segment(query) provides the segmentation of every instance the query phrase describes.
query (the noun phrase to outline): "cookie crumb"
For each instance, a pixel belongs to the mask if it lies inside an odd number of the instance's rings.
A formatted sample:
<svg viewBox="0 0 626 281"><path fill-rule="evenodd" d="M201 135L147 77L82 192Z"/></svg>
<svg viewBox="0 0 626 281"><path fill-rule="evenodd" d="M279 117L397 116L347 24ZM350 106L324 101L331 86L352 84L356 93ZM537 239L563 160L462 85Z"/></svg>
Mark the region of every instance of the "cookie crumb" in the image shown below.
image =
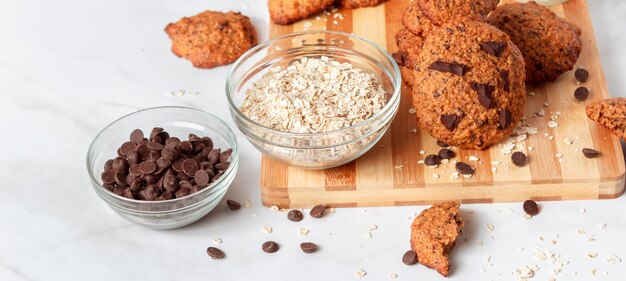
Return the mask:
<svg viewBox="0 0 626 281"><path fill-rule="evenodd" d="M262 227L261 231L267 234L271 234L273 231L272 227L266 225Z"/></svg>
<svg viewBox="0 0 626 281"><path fill-rule="evenodd" d="M298 233L300 233L298 234L302 237L306 237L308 235L309 231L308 229L304 228L300 228Z"/></svg>

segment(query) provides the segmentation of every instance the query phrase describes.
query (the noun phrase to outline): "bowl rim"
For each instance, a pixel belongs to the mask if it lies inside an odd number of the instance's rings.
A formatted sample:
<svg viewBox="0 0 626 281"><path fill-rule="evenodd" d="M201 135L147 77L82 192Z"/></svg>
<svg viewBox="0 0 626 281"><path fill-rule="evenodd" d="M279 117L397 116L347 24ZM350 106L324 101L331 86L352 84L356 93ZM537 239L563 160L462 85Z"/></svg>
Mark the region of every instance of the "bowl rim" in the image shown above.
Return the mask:
<svg viewBox="0 0 626 281"><path fill-rule="evenodd" d="M212 191L215 187L220 185L223 181L227 179L238 164L238 142L236 136L231 128L221 118L202 110L184 106L156 106L142 109L126 114L110 123L101 130L91 142L87 151L86 162L87 169L91 182L104 192L109 196L127 203L136 203L142 205L155 205L171 203L182 201L184 199L188 199L193 196L198 195ZM220 123L227 129L226 134L234 140L230 148L232 149L231 159L231 163L220 178L215 182L198 192L179 198L169 200L155 201L147 201L127 198L116 194L108 190L95 178L95 174L90 165L91 155L93 151L95 142L101 137L104 132L112 126L122 121L128 117L151 111L162 110L164 109L174 109L185 110L194 112L204 114ZM165 211L148 212L151 213L169 212L190 207L188 206L183 206L183 207ZM200 201L192 205L202 202Z"/></svg>
<svg viewBox="0 0 626 281"><path fill-rule="evenodd" d="M266 41L257 45L246 52L241 56L237 60L230 69L226 79L225 87L227 99L230 108L237 116L242 118L247 122L278 135L289 137L322 137L331 134L348 132L357 128L365 126L394 108L395 100L401 97L402 82L400 69L394 58L383 48L371 40L365 38L354 34L338 31L316 30L310 31L298 31L283 35ZM251 119L240 111L231 97L229 84L231 84L233 73L244 61L250 54L269 46L277 41L298 36L312 35L313 34L340 35L345 36L362 41L372 46L383 54L392 65L392 72L396 74L393 80L395 86L394 91L390 99L382 109L365 120L352 126L336 130L317 133L295 133L273 129L259 123Z"/></svg>

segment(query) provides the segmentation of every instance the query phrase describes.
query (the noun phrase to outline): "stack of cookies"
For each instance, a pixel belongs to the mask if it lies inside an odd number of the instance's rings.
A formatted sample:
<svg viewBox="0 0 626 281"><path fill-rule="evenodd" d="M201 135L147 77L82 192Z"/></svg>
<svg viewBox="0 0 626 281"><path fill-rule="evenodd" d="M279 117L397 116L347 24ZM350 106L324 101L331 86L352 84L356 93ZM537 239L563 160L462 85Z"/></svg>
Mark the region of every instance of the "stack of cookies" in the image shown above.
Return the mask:
<svg viewBox="0 0 626 281"><path fill-rule="evenodd" d="M399 51L393 55L401 68L404 81L411 87L413 101L419 126L441 142L464 149L482 150L507 138L514 131L522 117L526 100L525 82L535 84L553 81L566 71L571 70L581 50L580 29L566 22L544 7L533 3L515 3L498 6L500 0L415 0L405 11L402 18L403 28L395 35Z"/></svg>

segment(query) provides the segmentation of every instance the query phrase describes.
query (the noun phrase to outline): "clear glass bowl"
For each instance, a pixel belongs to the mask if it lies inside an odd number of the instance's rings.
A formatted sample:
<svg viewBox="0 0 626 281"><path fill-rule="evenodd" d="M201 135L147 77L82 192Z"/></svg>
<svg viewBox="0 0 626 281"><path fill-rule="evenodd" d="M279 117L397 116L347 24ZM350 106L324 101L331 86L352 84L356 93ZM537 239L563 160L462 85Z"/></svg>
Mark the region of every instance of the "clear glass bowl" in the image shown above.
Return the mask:
<svg viewBox="0 0 626 281"><path fill-rule="evenodd" d="M235 63L228 76L226 83L226 91L231 114L237 126L254 146L264 154L292 165L312 169L321 169L339 166L354 160L372 148L385 133L396 114L400 103L401 76L397 63L385 50L369 40L348 33L329 31L310 31L293 33L267 41L248 51ZM325 56L341 62L347 62L375 76L387 94L387 104L382 110L363 122L348 128L322 133L309 134L284 132L272 129L258 123L245 116L239 109L245 98L247 89L271 68L277 66L287 67L291 62L307 57L320 57Z"/></svg>
<svg viewBox="0 0 626 281"><path fill-rule="evenodd" d="M87 158L87 167L93 188L100 198L119 215L132 222L152 229L169 229L181 227L194 222L209 213L221 200L235 177L238 167L238 146L235 135L228 125L218 118L204 111L185 107L156 107L142 110L129 114L115 121L102 130L95 138L89 148ZM117 156L117 148L128 139L131 132L138 128L149 134L153 127L162 127L172 136L186 139L190 133L200 136L208 136L212 138L215 147L223 149L232 148L231 162L229 167L219 179L208 187L185 197L164 201L144 201L129 199L115 194L107 190L102 184L100 177L106 161Z"/></svg>

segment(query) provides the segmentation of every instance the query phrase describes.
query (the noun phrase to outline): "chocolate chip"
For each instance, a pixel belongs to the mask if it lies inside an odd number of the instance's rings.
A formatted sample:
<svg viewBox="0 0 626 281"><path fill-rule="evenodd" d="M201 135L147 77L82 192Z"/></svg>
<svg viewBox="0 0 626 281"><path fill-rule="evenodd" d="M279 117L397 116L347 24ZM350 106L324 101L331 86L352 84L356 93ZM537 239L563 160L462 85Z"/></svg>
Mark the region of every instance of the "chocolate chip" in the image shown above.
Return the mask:
<svg viewBox="0 0 626 281"><path fill-rule="evenodd" d="M262 250L267 253L274 253L278 251L279 250L279 246L276 242L272 241L268 241L262 244Z"/></svg>
<svg viewBox="0 0 626 281"><path fill-rule="evenodd" d="M578 68L575 72L575 77L577 81L583 83L587 81L589 77L589 74L587 70L583 68Z"/></svg>
<svg viewBox="0 0 626 281"><path fill-rule="evenodd" d="M495 107L495 102L493 98L492 94L496 87L488 84L483 84L473 83L472 82L471 87L478 92L478 99L482 106L483 105L487 109Z"/></svg>
<svg viewBox="0 0 626 281"><path fill-rule="evenodd" d="M211 138L206 136L201 138L203 143L205 144L205 147L209 147L212 148L213 146L213 142ZM232 149L231 150L232 152Z"/></svg>
<svg viewBox="0 0 626 281"><path fill-rule="evenodd" d="M455 152L449 149L444 149L446 148L442 149L438 152L438 157L441 159L452 159L456 156Z"/></svg>
<svg viewBox="0 0 626 281"><path fill-rule="evenodd" d="M188 141L182 141L180 145L181 149L186 153L191 153L193 150L193 145Z"/></svg>
<svg viewBox="0 0 626 281"><path fill-rule="evenodd" d="M241 208L241 204L236 201L228 199L226 203L230 210L239 210Z"/></svg>
<svg viewBox="0 0 626 281"><path fill-rule="evenodd" d="M230 157L232 154L232 149L229 148L221 153L220 152L219 161L222 162L228 162Z"/></svg>
<svg viewBox="0 0 626 281"><path fill-rule="evenodd" d="M140 165L138 164L133 164L135 165L131 165L129 169L129 174L132 175L138 176L142 174L141 170L140 169Z"/></svg>
<svg viewBox="0 0 626 281"><path fill-rule="evenodd" d="M303 215L301 211L297 210L293 210L289 211L287 216L290 221L297 222L301 221L303 219Z"/></svg>
<svg viewBox="0 0 626 281"><path fill-rule="evenodd" d="M146 144L139 144L136 149L139 155L140 160L144 160L148 158L151 152L149 148L148 148Z"/></svg>
<svg viewBox="0 0 626 281"><path fill-rule="evenodd" d="M448 72L459 76L463 76L469 69L469 67L465 65L454 62L450 63L439 60L437 61L432 63L428 68L432 70L443 72Z"/></svg>
<svg viewBox="0 0 626 281"><path fill-rule="evenodd" d="M197 170L194 175L194 179L196 183L197 184L202 187L206 187L208 184L210 180L209 176L206 171L202 170Z"/></svg>
<svg viewBox="0 0 626 281"><path fill-rule="evenodd" d="M481 48L491 55L498 57L499 57L506 46L506 42L479 42Z"/></svg>
<svg viewBox="0 0 626 281"><path fill-rule="evenodd" d="M225 255L223 251L217 248L213 247L208 247L207 250L207 254L213 259L221 259L225 257Z"/></svg>
<svg viewBox="0 0 626 281"><path fill-rule="evenodd" d="M186 188L180 188L179 190L175 192L176 199L177 198L181 198L190 195L191 193L190 189Z"/></svg>
<svg viewBox="0 0 626 281"><path fill-rule="evenodd" d="M428 155L424 160L424 164L428 166L438 166L441 162L441 160L439 156L437 155Z"/></svg>
<svg viewBox="0 0 626 281"><path fill-rule="evenodd" d="M440 120L449 131L454 131L457 126L459 121L459 117L456 115L452 114L446 115L448 114L444 114L440 116Z"/></svg>
<svg viewBox="0 0 626 281"><path fill-rule="evenodd" d="M128 152L127 156L126 154L127 159L130 164L138 164L139 160L139 155L137 151L135 150L131 150L133 151Z"/></svg>
<svg viewBox="0 0 626 281"><path fill-rule="evenodd" d="M139 170L140 170L142 174L149 174L155 172L157 167L156 164L153 162L149 162L148 161L141 163L139 166Z"/></svg>
<svg viewBox="0 0 626 281"><path fill-rule="evenodd" d="M220 170L218 171L222 171L227 170L230 164L230 162L222 162L214 165L215 169Z"/></svg>
<svg viewBox="0 0 626 281"><path fill-rule="evenodd" d="M104 184L111 184L115 183L115 178L116 172L112 170L108 170L110 171L106 171L101 174L101 178Z"/></svg>
<svg viewBox="0 0 626 281"><path fill-rule="evenodd" d="M129 167L130 166L126 160L118 157L119 158L114 159L112 164L111 169L117 172L125 172Z"/></svg>
<svg viewBox="0 0 626 281"><path fill-rule="evenodd" d="M165 175L163 178L162 184L165 190L175 192L177 189L178 184L178 180L175 175L167 174L169 175Z"/></svg>
<svg viewBox="0 0 626 281"><path fill-rule="evenodd" d="M192 177L199 168L197 162L191 159L186 159L182 164L182 171L188 176Z"/></svg>
<svg viewBox="0 0 626 281"><path fill-rule="evenodd" d="M127 178L125 174L123 173L119 173L119 172L115 174L115 182L120 186L126 186L127 184Z"/></svg>
<svg viewBox="0 0 626 281"><path fill-rule="evenodd" d="M122 195L123 197L131 199L135 199L133 194L130 188L126 188L123 192Z"/></svg>
<svg viewBox="0 0 626 281"><path fill-rule="evenodd" d="M526 165L528 161L528 158L524 153L520 152L515 152L511 155L511 159L513 163L513 164L519 167L522 167Z"/></svg>
<svg viewBox="0 0 626 281"><path fill-rule="evenodd" d="M136 146L136 144L132 142L125 142L120 148L120 154L127 156L131 151L135 150Z"/></svg>
<svg viewBox="0 0 626 281"><path fill-rule="evenodd" d="M314 243L310 242L304 242L300 244L300 247L303 252L308 254L316 252L318 250L318 246Z"/></svg>
<svg viewBox="0 0 626 281"><path fill-rule="evenodd" d="M509 91L510 89L509 77L509 73L507 70L504 70L500 71L500 76L501 78L504 91Z"/></svg>
<svg viewBox="0 0 626 281"><path fill-rule="evenodd" d="M215 165L220 159L220 154L221 156L220 149L214 149L208 154L207 159L211 164L211 165Z"/></svg>
<svg viewBox="0 0 626 281"><path fill-rule="evenodd" d="M455 168L460 174L467 175L473 175L474 171L474 169L469 165L463 162L458 162L455 164Z"/></svg>
<svg viewBox="0 0 626 281"><path fill-rule="evenodd" d="M526 200L523 204L523 208L527 215L534 216L538 214L539 212L539 208L536 202L532 200Z"/></svg>
<svg viewBox="0 0 626 281"><path fill-rule="evenodd" d="M324 214L324 212L326 208L324 205L315 205L310 211L310 216L316 218L321 218Z"/></svg>
<svg viewBox="0 0 626 281"><path fill-rule="evenodd" d="M180 142L181 142L179 138L175 137L170 137L165 140L165 144L168 145L173 145L175 146L176 144L180 144Z"/></svg>
<svg viewBox="0 0 626 281"><path fill-rule="evenodd" d="M439 146L445 148L450 146L446 143L442 141L438 140L437 140L436 144Z"/></svg>
<svg viewBox="0 0 626 281"><path fill-rule="evenodd" d="M505 109L504 109L500 111L499 116L499 129L503 130L509 127L511 123L512 116L509 110Z"/></svg>
<svg viewBox="0 0 626 281"><path fill-rule="evenodd" d="M141 129L134 129L130 135L130 141L136 144L137 144L141 143L144 139L144 135Z"/></svg>
<svg viewBox="0 0 626 281"><path fill-rule="evenodd" d="M147 146L150 150L157 151L161 151L163 149L163 145L159 143L155 142L149 142L148 141Z"/></svg>
<svg viewBox="0 0 626 281"><path fill-rule="evenodd" d="M589 97L590 93L589 89L585 87L579 87L575 90L574 94L575 98L580 101L584 101Z"/></svg>
<svg viewBox="0 0 626 281"><path fill-rule="evenodd" d="M588 148L583 148L582 151L585 157L588 158L595 158L599 156L600 154L600 152L594 149Z"/></svg>
<svg viewBox="0 0 626 281"><path fill-rule="evenodd" d="M418 259L416 253L412 250L406 251L402 258L402 262L406 265L413 265L417 263L418 261Z"/></svg>
<svg viewBox="0 0 626 281"><path fill-rule="evenodd" d="M149 140L150 139L151 141L155 141L154 140L160 133L164 131L164 129L159 127L154 127L156 128L153 128L150 134Z"/></svg>

